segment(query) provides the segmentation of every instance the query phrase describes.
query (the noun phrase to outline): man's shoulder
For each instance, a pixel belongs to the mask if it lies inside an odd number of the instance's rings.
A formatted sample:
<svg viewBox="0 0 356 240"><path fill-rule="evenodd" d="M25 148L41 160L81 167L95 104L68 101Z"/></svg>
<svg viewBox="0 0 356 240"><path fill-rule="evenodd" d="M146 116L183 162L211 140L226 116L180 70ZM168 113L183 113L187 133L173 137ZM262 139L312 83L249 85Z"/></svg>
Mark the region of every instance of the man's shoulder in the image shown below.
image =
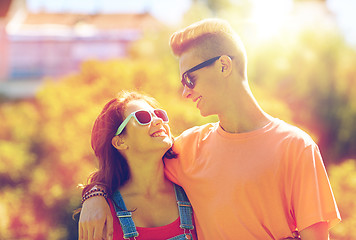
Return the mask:
<svg viewBox="0 0 356 240"><path fill-rule="evenodd" d="M173 147L174 151L178 152L182 157L182 153L185 153L185 156L189 155L190 157L194 156L192 154L196 149L196 148L200 146L200 143L216 129L218 123L209 123L201 126L197 126L190 128L186 130L180 135L176 138Z"/></svg>
<svg viewBox="0 0 356 240"><path fill-rule="evenodd" d="M212 131L217 128L216 127L218 123L209 123L199 126L195 126L188 129L183 132L179 137L188 137L194 135L199 135L207 133Z"/></svg>
<svg viewBox="0 0 356 240"><path fill-rule="evenodd" d="M195 126L188 129L184 131L181 135L176 138L176 141L199 141L199 140L204 138L213 132L217 129L218 123L209 123L199 126Z"/></svg>
<svg viewBox="0 0 356 240"><path fill-rule="evenodd" d="M281 120L276 120L275 123L276 128L275 129L276 134L278 134L287 140L302 142L303 142L304 145L310 145L314 143L314 142L311 136L305 131L301 129L301 128L285 122Z"/></svg>

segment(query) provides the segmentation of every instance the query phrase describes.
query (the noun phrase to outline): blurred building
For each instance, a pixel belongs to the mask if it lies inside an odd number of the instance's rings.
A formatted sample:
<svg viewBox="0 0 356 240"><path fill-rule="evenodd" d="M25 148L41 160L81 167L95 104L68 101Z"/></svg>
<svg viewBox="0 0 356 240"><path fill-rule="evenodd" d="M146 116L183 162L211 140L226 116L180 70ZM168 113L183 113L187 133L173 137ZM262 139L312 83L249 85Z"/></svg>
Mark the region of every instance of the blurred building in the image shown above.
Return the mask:
<svg viewBox="0 0 356 240"><path fill-rule="evenodd" d="M37 13L31 12L26 8L26 0L0 0L0 93L14 97L21 97L33 94L41 83L41 79L46 76L59 77L79 70L80 64L87 59L96 59L103 60L127 56L129 47L131 43L141 38L146 30L159 31L164 25L149 14L90 14L56 13L41 12ZM292 35L309 28L317 30L324 29L334 31L338 29L334 14L329 11L325 0L294 0L293 6L288 16L282 20L272 21L274 16L266 15L263 21L265 25L242 21L248 31L244 33L251 42L264 40L263 34L269 36L284 31ZM281 25L280 29L276 25Z"/></svg>
<svg viewBox="0 0 356 240"><path fill-rule="evenodd" d="M59 77L79 70L80 64L84 61L90 59L104 60L123 57L127 56L129 45L142 37L145 31L158 31L164 25L148 13L138 14L96 14L50 13L46 12L34 13L27 9L25 0L1 0L0 23L0 93L19 97L31 94L40 83L41 79L46 76Z"/></svg>

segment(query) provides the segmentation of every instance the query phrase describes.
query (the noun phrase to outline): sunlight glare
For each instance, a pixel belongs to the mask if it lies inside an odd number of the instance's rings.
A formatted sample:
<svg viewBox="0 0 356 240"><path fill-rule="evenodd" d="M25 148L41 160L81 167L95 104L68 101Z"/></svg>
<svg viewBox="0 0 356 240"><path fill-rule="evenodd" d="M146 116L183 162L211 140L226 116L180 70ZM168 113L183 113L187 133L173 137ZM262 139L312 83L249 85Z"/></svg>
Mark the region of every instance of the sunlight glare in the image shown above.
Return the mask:
<svg viewBox="0 0 356 240"><path fill-rule="evenodd" d="M253 3L252 20L256 26L258 35L260 39L265 39L274 36L281 30L291 11L293 6L293 0L272 0L268 1L262 0L254 0Z"/></svg>

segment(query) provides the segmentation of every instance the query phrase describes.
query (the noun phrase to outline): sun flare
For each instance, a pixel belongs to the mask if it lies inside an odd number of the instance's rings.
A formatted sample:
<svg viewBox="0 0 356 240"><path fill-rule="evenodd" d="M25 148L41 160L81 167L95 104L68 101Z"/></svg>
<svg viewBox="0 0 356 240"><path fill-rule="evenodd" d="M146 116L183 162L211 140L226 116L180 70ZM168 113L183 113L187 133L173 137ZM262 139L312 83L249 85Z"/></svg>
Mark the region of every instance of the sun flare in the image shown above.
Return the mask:
<svg viewBox="0 0 356 240"><path fill-rule="evenodd" d="M292 0L272 0L268 1L260 0L255 0L253 3L252 20L256 27L257 32L260 38L268 38L275 35L281 30L291 11L292 10L293 2Z"/></svg>

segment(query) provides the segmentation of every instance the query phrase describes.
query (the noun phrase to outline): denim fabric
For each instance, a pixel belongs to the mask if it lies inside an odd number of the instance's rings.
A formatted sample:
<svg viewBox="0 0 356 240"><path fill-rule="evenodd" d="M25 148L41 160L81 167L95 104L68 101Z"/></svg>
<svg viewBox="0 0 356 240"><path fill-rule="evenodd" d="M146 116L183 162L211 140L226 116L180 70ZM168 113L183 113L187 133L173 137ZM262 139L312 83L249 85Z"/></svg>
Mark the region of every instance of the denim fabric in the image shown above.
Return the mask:
<svg viewBox="0 0 356 240"><path fill-rule="evenodd" d="M190 232L194 227L192 221L192 208L190 203L182 187L174 184L175 191L180 217L180 228L188 231L187 233L181 234L172 238L166 240L190 240L194 238ZM115 210L124 234L124 239L134 238L139 235L137 231L134 223L132 219L132 213L128 211L126 207L122 197L119 191L116 191L113 195L112 199L114 203Z"/></svg>
<svg viewBox="0 0 356 240"><path fill-rule="evenodd" d="M192 221L192 208L188 198L185 192L182 187L175 184L174 184L176 196L179 211L181 222L181 223L180 227L183 229L190 229L190 230L194 229L194 227Z"/></svg>
<svg viewBox="0 0 356 240"><path fill-rule="evenodd" d="M134 223L132 219L132 215L131 212L127 211L127 209L124 202L122 197L119 191L116 191L113 195L113 199L115 210L124 234L124 238L127 239L134 237L136 237L139 235L137 231Z"/></svg>
<svg viewBox="0 0 356 240"><path fill-rule="evenodd" d="M187 234L182 234L169 239L166 240L192 240L193 238L193 237L191 233L185 233Z"/></svg>

